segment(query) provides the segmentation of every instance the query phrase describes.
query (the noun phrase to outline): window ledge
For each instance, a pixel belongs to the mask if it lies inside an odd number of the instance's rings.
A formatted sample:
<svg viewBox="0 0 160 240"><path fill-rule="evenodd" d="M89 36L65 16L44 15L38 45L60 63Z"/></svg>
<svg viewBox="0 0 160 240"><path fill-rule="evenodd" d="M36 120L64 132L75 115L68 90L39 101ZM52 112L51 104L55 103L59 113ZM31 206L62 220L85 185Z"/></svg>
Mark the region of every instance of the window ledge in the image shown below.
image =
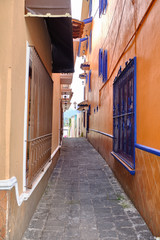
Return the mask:
<svg viewBox="0 0 160 240"><path fill-rule="evenodd" d="M119 161L127 170L127 172L128 170L131 175L135 175L135 169L133 169L124 162L123 159L122 160L119 156L118 157L116 153L112 151L111 154L111 155Z"/></svg>

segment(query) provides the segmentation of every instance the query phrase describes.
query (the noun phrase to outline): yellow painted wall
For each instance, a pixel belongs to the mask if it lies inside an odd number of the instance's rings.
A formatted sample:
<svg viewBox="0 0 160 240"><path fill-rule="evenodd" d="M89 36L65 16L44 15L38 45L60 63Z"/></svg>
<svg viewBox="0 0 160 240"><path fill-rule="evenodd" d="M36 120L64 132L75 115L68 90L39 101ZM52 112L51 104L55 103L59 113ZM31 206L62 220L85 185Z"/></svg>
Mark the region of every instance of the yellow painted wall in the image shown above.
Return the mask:
<svg viewBox="0 0 160 240"><path fill-rule="evenodd" d="M51 74L51 56L50 41L45 24L42 19L25 19L24 14L24 1L20 0L15 1L13 0L9 0L0 2L0 28L1 32L0 41L0 103L0 114L1 118L0 125L0 144L1 148L0 155L0 179L7 179L13 176L17 177L20 194L23 190L23 145L24 123L24 114L25 92L26 57L26 52L27 40L30 45L35 46L43 62L50 74Z"/></svg>
<svg viewBox="0 0 160 240"><path fill-rule="evenodd" d="M91 56L88 52L87 60L90 62L92 71L91 84L91 92L88 92L88 86L86 87L87 99L91 105L90 128L104 132L113 135L113 81L117 74L120 66L125 67L125 62L136 56L137 60L137 143L160 150L160 139L159 135L160 129L160 106L159 108L160 96L159 92L160 86L160 70L159 66L160 52L160 29L159 27L160 17L159 13L160 9L160 1L156 0L149 0L145 1L139 0L129 1L125 0L119 1L108 1L107 12L99 18L99 12L94 16L92 34L92 51ZM160 217L159 213L160 209L159 190L160 158L152 154L136 149L136 172L135 176L131 176L127 170L111 156L112 146L113 144L112 139L94 132L90 131L88 138L93 145L102 155L106 160L114 172L124 189L140 212L155 236L160 236L160 231L159 227ZM103 86L102 80L98 75L98 53L100 48L107 49L108 55L108 82ZM136 36L129 42L136 29L137 29L149 6L153 1L153 4L137 32ZM94 114L94 109L99 104L99 111ZM93 3L93 9L95 9L96 2L96 0ZM148 207L152 205L152 210Z"/></svg>
<svg viewBox="0 0 160 240"><path fill-rule="evenodd" d="M0 114L1 118L0 123L0 157L0 179L2 179L7 178L9 174L8 169L10 153L9 154L10 144L10 132L11 110L11 73L12 75L11 68L11 57L12 41L12 37L11 33L12 29L12 20L7 16L12 16L12 11L13 5L14 4L9 1L2 2L1 0L0 5L0 28L2 33L3 31L3 36L1 33L0 40L0 63L1 61L0 68Z"/></svg>
<svg viewBox="0 0 160 240"><path fill-rule="evenodd" d="M60 74L52 74L52 78L54 82L53 89L53 107L52 124L52 152L54 152L57 147L58 147L60 143L59 144L60 136L60 107L61 91L60 78Z"/></svg>

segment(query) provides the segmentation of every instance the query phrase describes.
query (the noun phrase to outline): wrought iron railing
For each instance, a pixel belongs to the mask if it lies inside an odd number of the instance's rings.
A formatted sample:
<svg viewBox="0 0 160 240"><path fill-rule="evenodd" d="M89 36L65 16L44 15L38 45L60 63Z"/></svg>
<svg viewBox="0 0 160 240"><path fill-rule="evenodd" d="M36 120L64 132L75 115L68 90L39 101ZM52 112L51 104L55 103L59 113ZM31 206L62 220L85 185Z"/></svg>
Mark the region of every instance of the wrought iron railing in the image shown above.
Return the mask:
<svg viewBox="0 0 160 240"><path fill-rule="evenodd" d="M27 141L27 186L28 188L32 188L32 183L35 178L40 171L43 171L43 168L46 162L50 159L51 155L51 145L52 133L45 135Z"/></svg>

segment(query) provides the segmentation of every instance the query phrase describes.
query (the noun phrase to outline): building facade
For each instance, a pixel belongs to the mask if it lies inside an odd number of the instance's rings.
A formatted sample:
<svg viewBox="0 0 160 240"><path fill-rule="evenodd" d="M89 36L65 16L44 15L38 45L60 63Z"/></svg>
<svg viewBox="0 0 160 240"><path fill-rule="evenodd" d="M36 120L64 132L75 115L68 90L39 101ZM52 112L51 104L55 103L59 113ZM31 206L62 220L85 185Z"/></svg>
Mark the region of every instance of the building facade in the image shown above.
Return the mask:
<svg viewBox="0 0 160 240"><path fill-rule="evenodd" d="M65 1L61 0L57 7L57 1L52 1L48 0L43 3L36 0L17 1L11 0L0 3L0 26L1 32L0 41L1 45L0 50L0 111L1 118L0 125L0 234L0 239L11 239L20 240L43 193L49 177L57 161L62 140L63 124L63 112L70 106L70 102L72 75L74 66L72 28L71 7L69 0ZM67 28L67 34L62 34ZM66 100L67 93L69 96ZM66 26L64 30L62 26ZM63 43L67 43L66 47Z"/></svg>
<svg viewBox="0 0 160 240"><path fill-rule="evenodd" d="M160 229L159 227L160 219L160 135L159 106L160 96L159 92L160 86L160 71L159 67L160 49L160 31L159 27L160 15L159 17L160 3L158 0L153 0L141 1L143 0L118 1L92 0L88 1L84 0L82 10L82 21L84 21L86 29L88 24L88 30L80 41L78 55L84 57L84 63L81 67L84 71L83 78L86 77L86 91L85 95L88 102L88 109L86 113L87 131L88 129L87 137L93 146L99 151L111 168L126 192L148 225L154 236L160 236Z"/></svg>

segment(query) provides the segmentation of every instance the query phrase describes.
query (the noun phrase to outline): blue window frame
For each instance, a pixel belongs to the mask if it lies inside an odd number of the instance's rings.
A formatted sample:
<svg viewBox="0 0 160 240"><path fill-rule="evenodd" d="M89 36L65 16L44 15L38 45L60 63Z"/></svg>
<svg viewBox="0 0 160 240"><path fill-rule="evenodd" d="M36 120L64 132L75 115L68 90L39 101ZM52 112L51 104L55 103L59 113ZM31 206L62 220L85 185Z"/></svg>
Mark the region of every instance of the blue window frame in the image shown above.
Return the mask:
<svg viewBox="0 0 160 240"><path fill-rule="evenodd" d="M104 50L103 55L103 82L106 82L107 80L108 68L107 70L108 61L107 50Z"/></svg>
<svg viewBox="0 0 160 240"><path fill-rule="evenodd" d="M99 0L99 17L101 17L103 12L103 0Z"/></svg>
<svg viewBox="0 0 160 240"><path fill-rule="evenodd" d="M99 76L102 76L103 74L103 49L99 49Z"/></svg>
<svg viewBox="0 0 160 240"><path fill-rule="evenodd" d="M117 77L115 79L113 85L113 133L114 137L113 142L113 156L115 154L119 158L127 165L132 169L135 169L135 150L136 116L136 108L135 110L136 104L136 67L136 58L129 60L125 68L122 72L120 68L120 70Z"/></svg>
<svg viewBox="0 0 160 240"><path fill-rule="evenodd" d="M92 0L90 0L89 7L89 17L91 17L92 13Z"/></svg>
<svg viewBox="0 0 160 240"><path fill-rule="evenodd" d="M86 48L86 52L88 49L89 42L88 44L89 41L89 38L87 36Z"/></svg>
<svg viewBox="0 0 160 240"><path fill-rule="evenodd" d="M86 85L88 81L88 74L86 74Z"/></svg>
<svg viewBox="0 0 160 240"><path fill-rule="evenodd" d="M92 30L90 31L89 42L89 53L93 52L92 51Z"/></svg>
<svg viewBox="0 0 160 240"><path fill-rule="evenodd" d="M103 16L101 15L103 14L107 13L106 12L108 1L106 0L99 0L99 17Z"/></svg>
<svg viewBox="0 0 160 240"><path fill-rule="evenodd" d="M89 72L89 77L88 75L89 81L89 91L91 91L91 69Z"/></svg>
<svg viewBox="0 0 160 240"><path fill-rule="evenodd" d="M79 41L78 55L80 58L82 49L84 50L84 54L83 52L82 55L86 55L87 47L87 45L88 37L83 37L85 38L81 38Z"/></svg>
<svg viewBox="0 0 160 240"><path fill-rule="evenodd" d="M91 105L89 105L87 112L87 122L86 131L89 132L89 117L91 113Z"/></svg>
<svg viewBox="0 0 160 240"><path fill-rule="evenodd" d="M97 113L98 111L98 104L97 106Z"/></svg>
<svg viewBox="0 0 160 240"><path fill-rule="evenodd" d="M103 0L103 14L107 13L106 12L108 1L107 0Z"/></svg>

